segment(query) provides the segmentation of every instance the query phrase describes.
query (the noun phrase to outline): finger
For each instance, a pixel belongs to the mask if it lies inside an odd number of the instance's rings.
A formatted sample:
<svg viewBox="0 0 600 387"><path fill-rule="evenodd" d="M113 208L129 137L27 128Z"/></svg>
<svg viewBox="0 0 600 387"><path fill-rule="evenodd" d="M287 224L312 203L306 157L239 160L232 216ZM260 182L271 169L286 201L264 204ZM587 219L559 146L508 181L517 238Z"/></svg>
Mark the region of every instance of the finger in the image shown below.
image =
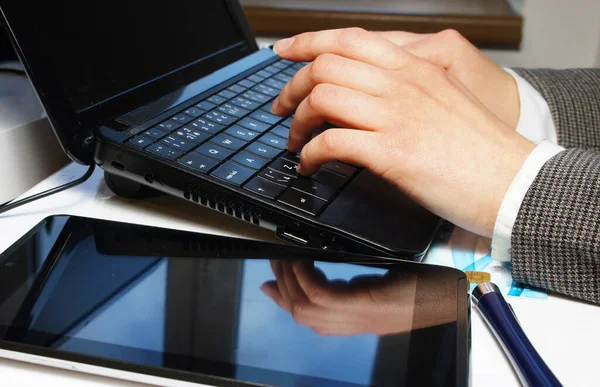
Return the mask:
<svg viewBox="0 0 600 387"><path fill-rule="evenodd" d="M430 33L428 34L424 34L414 33L402 31L376 31L375 33L389 40L395 44L399 46L404 46L411 43L417 42L434 35Z"/></svg>
<svg viewBox="0 0 600 387"><path fill-rule="evenodd" d="M277 42L274 47L274 51L282 58L298 62L315 60L318 56L328 52L353 59L385 69L397 69L410 64L411 57L398 46L386 38L359 28L349 28L305 33Z"/></svg>
<svg viewBox="0 0 600 387"><path fill-rule="evenodd" d="M316 172L321 165L333 161L341 161L349 164L367 168L378 176L384 176L389 164L387 154L391 156L393 152L397 153L399 151L390 149L390 143L382 134L349 129L329 129L311 140L302 150L300 164L297 171L302 175L309 176Z"/></svg>
<svg viewBox="0 0 600 387"><path fill-rule="evenodd" d="M329 84L319 84L312 91L309 96L302 101L297 110L291 126L288 142L288 149L293 152L300 152L302 148L311 138L313 133L324 126L327 122L336 126L349 127L362 130L373 131L383 130L394 125L390 120L391 114L387 114L387 106L384 100L361 92Z"/></svg>
<svg viewBox="0 0 600 387"><path fill-rule="evenodd" d="M282 90L280 94L273 104L273 113L281 116L288 115L295 111L298 106L311 92L318 84L325 83L344 87L375 96L383 96L393 83L389 73L375 66L333 54L323 54L310 64L300 70Z"/></svg>
<svg viewBox="0 0 600 387"><path fill-rule="evenodd" d="M280 260L271 260L270 262L272 270L275 276L279 292L286 306L283 308L289 311L291 307L290 297L287 290L283 276L283 272L282 263Z"/></svg>
<svg viewBox="0 0 600 387"><path fill-rule="evenodd" d="M290 307L293 315L295 308L299 305L306 304L307 298L304 292L298 283L295 273L293 271L291 262L282 262L283 281L287 290L289 297Z"/></svg>
<svg viewBox="0 0 600 387"><path fill-rule="evenodd" d="M293 269L299 285L311 303L322 308L326 308L330 310L340 310L348 301L348 293L346 289L332 286L326 281L320 281L313 271L300 264L294 264ZM314 310L306 309L306 314L314 313Z"/></svg>
<svg viewBox="0 0 600 387"><path fill-rule="evenodd" d="M288 312L291 312L287 303L281 295L276 281L268 281L262 285L260 289L266 295L272 299L279 307Z"/></svg>

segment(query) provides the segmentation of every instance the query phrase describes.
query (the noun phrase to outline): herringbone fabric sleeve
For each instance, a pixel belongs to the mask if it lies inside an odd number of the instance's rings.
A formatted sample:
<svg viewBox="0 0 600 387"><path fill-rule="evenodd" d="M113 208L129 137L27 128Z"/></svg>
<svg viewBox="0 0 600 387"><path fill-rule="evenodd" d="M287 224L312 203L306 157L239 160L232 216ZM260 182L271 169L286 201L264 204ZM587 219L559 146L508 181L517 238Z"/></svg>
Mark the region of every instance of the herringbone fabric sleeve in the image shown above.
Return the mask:
<svg viewBox="0 0 600 387"><path fill-rule="evenodd" d="M511 252L513 276L517 281L596 303L600 303L600 69L570 70L519 70L516 71L536 88L548 103L556 125L559 144L568 149L555 156L545 164L529 189L521 206L511 235Z"/></svg>

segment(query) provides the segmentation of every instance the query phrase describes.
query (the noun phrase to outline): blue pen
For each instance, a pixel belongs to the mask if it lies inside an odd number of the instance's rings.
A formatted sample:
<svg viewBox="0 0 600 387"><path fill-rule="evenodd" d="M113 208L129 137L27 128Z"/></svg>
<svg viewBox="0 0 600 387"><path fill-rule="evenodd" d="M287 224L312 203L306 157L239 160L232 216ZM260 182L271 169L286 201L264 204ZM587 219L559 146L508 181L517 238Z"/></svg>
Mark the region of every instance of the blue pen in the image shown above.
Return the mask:
<svg viewBox="0 0 600 387"><path fill-rule="evenodd" d="M490 282L480 283L473 291L471 295L473 302L496 337L516 371L521 383L525 386L561 386L561 384L537 352L523 331L511 307L505 300L497 286Z"/></svg>

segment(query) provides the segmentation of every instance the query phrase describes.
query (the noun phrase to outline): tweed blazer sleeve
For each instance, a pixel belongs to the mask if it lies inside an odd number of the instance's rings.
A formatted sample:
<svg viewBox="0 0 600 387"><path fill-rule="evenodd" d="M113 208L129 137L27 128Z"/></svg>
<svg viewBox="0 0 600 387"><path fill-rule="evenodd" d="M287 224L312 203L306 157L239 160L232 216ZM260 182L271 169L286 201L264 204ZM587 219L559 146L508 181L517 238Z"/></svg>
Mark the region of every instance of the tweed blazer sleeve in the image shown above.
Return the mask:
<svg viewBox="0 0 600 387"><path fill-rule="evenodd" d="M600 69L560 70L536 70L514 69L517 73L531 83L546 100L550 108L557 130L559 144L568 149L549 160L541 170L528 191L521 205L511 236L511 251L513 278L523 283L600 304Z"/></svg>

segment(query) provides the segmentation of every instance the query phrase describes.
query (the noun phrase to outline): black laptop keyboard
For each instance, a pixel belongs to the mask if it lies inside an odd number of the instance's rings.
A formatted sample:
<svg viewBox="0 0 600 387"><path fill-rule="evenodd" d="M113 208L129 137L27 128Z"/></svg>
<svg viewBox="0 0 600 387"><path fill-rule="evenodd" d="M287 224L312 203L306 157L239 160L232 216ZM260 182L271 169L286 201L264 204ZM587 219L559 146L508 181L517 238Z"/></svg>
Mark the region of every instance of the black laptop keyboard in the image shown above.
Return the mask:
<svg viewBox="0 0 600 387"><path fill-rule="evenodd" d="M270 113L272 102L286 84L305 64L281 60L263 69L235 84L178 113L166 121L128 140L127 143L168 160L178 163L196 173L209 175L239 187L313 215L317 215L331 202L357 171L355 167L339 162L328 163L310 178L302 177L296 171L300 155L286 150L292 117L282 118Z"/></svg>

